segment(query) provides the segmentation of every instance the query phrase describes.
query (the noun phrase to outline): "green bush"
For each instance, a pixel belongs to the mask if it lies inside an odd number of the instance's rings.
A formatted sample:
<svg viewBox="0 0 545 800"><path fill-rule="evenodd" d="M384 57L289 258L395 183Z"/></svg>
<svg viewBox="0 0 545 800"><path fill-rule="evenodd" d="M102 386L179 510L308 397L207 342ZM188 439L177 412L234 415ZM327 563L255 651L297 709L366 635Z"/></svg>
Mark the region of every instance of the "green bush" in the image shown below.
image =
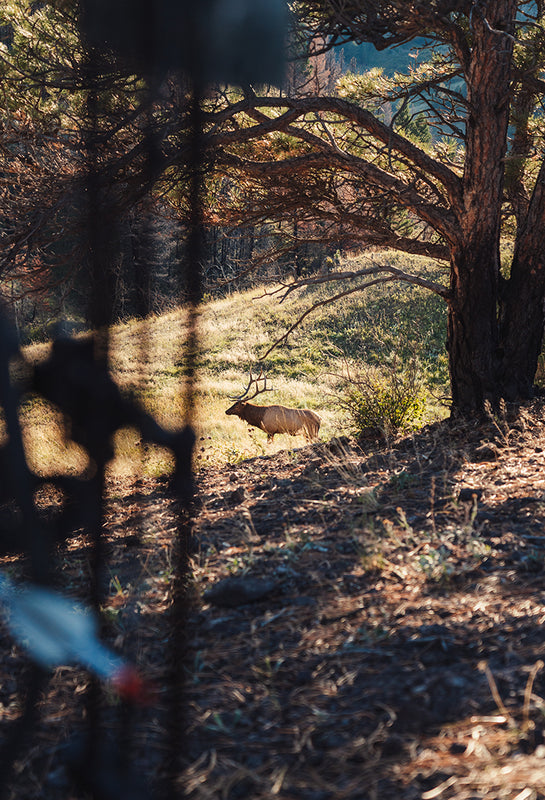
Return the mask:
<svg viewBox="0 0 545 800"><path fill-rule="evenodd" d="M423 388L419 375L418 361L414 358L409 362L400 365L398 360L395 356L390 364L380 370L376 370L368 367L358 372L356 376L348 375L342 379L339 400L351 419L354 433L358 438L371 434L379 434L388 439L399 432L417 429L421 425L425 409L425 401Z"/></svg>

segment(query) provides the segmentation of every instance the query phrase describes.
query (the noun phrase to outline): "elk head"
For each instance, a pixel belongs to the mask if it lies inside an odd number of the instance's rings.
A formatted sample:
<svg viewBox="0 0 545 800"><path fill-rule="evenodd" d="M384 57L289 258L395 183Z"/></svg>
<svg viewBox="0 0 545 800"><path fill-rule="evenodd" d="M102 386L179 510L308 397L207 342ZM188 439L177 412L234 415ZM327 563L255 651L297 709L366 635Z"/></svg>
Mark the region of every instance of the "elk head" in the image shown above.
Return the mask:
<svg viewBox="0 0 545 800"><path fill-rule="evenodd" d="M235 400L235 403L227 409L225 413L228 415L238 415L248 401L255 398L258 395L266 391L272 391L272 387L267 387L267 379L261 368L258 376L255 378L250 368L249 382L242 394L238 396L230 396L230 399ZM252 394L249 393L253 384L254 390ZM262 381L262 386L259 385Z"/></svg>

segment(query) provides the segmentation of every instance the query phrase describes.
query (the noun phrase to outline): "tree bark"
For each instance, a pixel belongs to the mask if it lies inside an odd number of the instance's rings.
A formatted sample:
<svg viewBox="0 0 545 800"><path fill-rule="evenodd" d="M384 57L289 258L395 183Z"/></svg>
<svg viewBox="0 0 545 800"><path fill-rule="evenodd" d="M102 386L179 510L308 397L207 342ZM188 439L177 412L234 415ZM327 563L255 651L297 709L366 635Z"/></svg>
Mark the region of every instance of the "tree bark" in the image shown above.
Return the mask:
<svg viewBox="0 0 545 800"><path fill-rule="evenodd" d="M545 160L541 166L524 223L518 231L510 276L502 292L500 310L501 378L505 398L510 400L531 398L534 391L533 383L542 346L545 321L545 257L543 251L543 232L545 224Z"/></svg>
<svg viewBox="0 0 545 800"><path fill-rule="evenodd" d="M447 343L454 413L481 413L485 399L495 404L501 395L502 387L499 381L499 336L498 313L500 274L500 230L506 144L509 113L510 72L512 48L512 34L516 8L514 0L499 1L487 6L488 17L474 14L472 47L466 69L469 112L466 124L466 156L462 190L463 210L458 213L459 235L451 244L451 294L449 304Z"/></svg>
<svg viewBox="0 0 545 800"><path fill-rule="evenodd" d="M534 380L542 347L545 318L544 313L544 283L543 256L539 249L542 245L542 237L538 236L540 243L536 243L537 250L526 255L522 260L522 269L518 261L513 264L514 269L513 276L506 286L500 334L500 351L501 361L498 379L501 384L501 393L504 398L511 401L530 399L534 394Z"/></svg>
<svg viewBox="0 0 545 800"><path fill-rule="evenodd" d="M452 397L452 409L455 414L469 414L482 411L485 399L494 404L499 399L497 391L498 356L498 332L496 306L497 261L494 255L494 240L491 236L489 241L480 243L465 243L454 250L451 265L451 297L448 310L447 339Z"/></svg>

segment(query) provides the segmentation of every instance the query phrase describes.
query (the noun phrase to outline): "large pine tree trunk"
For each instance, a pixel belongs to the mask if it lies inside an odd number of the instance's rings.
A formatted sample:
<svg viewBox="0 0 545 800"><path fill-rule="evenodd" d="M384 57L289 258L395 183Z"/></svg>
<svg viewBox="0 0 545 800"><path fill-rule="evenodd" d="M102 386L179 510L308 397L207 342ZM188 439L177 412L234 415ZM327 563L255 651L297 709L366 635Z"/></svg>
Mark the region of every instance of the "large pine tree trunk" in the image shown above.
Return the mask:
<svg viewBox="0 0 545 800"><path fill-rule="evenodd" d="M497 400L498 350L497 299L498 270L493 241L488 240L479 247L472 241L455 249L451 266L451 300L448 311L447 348L448 347L453 413L470 414L482 411L485 399L493 403Z"/></svg>
<svg viewBox="0 0 545 800"><path fill-rule="evenodd" d="M535 375L543 343L545 324L545 253L542 234L545 229L545 160L540 171L526 217L519 228L509 279L500 283L497 243L499 234L494 223L492 206L485 202L458 245L452 248L451 281L451 298L448 321L448 346L454 412L480 412L486 399L495 405L500 398L510 401L521 401L533 397Z"/></svg>
<svg viewBox="0 0 545 800"><path fill-rule="evenodd" d="M512 39L502 31L512 33L516 7L516 0L497 0L487 4L485 10L473 15L472 45L465 58L468 110L466 125L466 158L462 184L463 205L458 209L459 239L451 244L451 294L448 323L448 346L453 408L453 412L465 414L482 412L484 400L497 401L502 394L499 383L499 339L498 316L500 255L499 248L504 166L509 109L510 74Z"/></svg>
<svg viewBox="0 0 545 800"><path fill-rule="evenodd" d="M534 379L542 346L544 325L543 286L539 287L535 278L537 274L531 275L535 261L543 262L543 254L537 251L534 258L531 253L525 261L523 270L516 269L514 279L507 284L503 305L504 309L500 333L500 351L501 361L499 379L502 397L511 401L526 400L534 395ZM539 263L539 271L543 273L543 264Z"/></svg>
<svg viewBox="0 0 545 800"><path fill-rule="evenodd" d="M545 161L543 161L525 219L520 221L510 276L502 292L500 322L501 379L504 398L511 400L527 399L533 395L533 384L539 356L542 348L545 320L545 256L543 238L545 226Z"/></svg>

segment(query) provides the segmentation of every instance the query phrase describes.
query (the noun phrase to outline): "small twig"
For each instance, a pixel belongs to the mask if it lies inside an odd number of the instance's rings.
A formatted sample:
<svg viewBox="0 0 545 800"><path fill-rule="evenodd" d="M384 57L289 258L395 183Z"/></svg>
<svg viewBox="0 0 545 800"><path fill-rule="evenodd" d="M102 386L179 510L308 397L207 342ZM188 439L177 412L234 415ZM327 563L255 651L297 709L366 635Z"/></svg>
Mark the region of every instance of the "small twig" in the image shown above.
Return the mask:
<svg viewBox="0 0 545 800"><path fill-rule="evenodd" d="M531 669L527 682L524 695L523 717L522 730L525 733L529 728L529 719L530 703L532 692L534 682L538 672L544 667L544 661L538 660Z"/></svg>
<svg viewBox="0 0 545 800"><path fill-rule="evenodd" d="M344 157L347 155L339 146L335 138L328 127L323 119L316 112L315 117L320 126L324 132L332 148L340 155Z"/></svg>
<svg viewBox="0 0 545 800"><path fill-rule="evenodd" d="M435 475L433 475L431 479L430 500L430 514L431 520L432 530L434 537L436 534L435 511Z"/></svg>
<svg viewBox="0 0 545 800"><path fill-rule="evenodd" d="M503 714L512 724L513 719L504 704L499 693L494 677L486 661L480 661L477 668L486 675L488 681L492 696L501 714Z"/></svg>

